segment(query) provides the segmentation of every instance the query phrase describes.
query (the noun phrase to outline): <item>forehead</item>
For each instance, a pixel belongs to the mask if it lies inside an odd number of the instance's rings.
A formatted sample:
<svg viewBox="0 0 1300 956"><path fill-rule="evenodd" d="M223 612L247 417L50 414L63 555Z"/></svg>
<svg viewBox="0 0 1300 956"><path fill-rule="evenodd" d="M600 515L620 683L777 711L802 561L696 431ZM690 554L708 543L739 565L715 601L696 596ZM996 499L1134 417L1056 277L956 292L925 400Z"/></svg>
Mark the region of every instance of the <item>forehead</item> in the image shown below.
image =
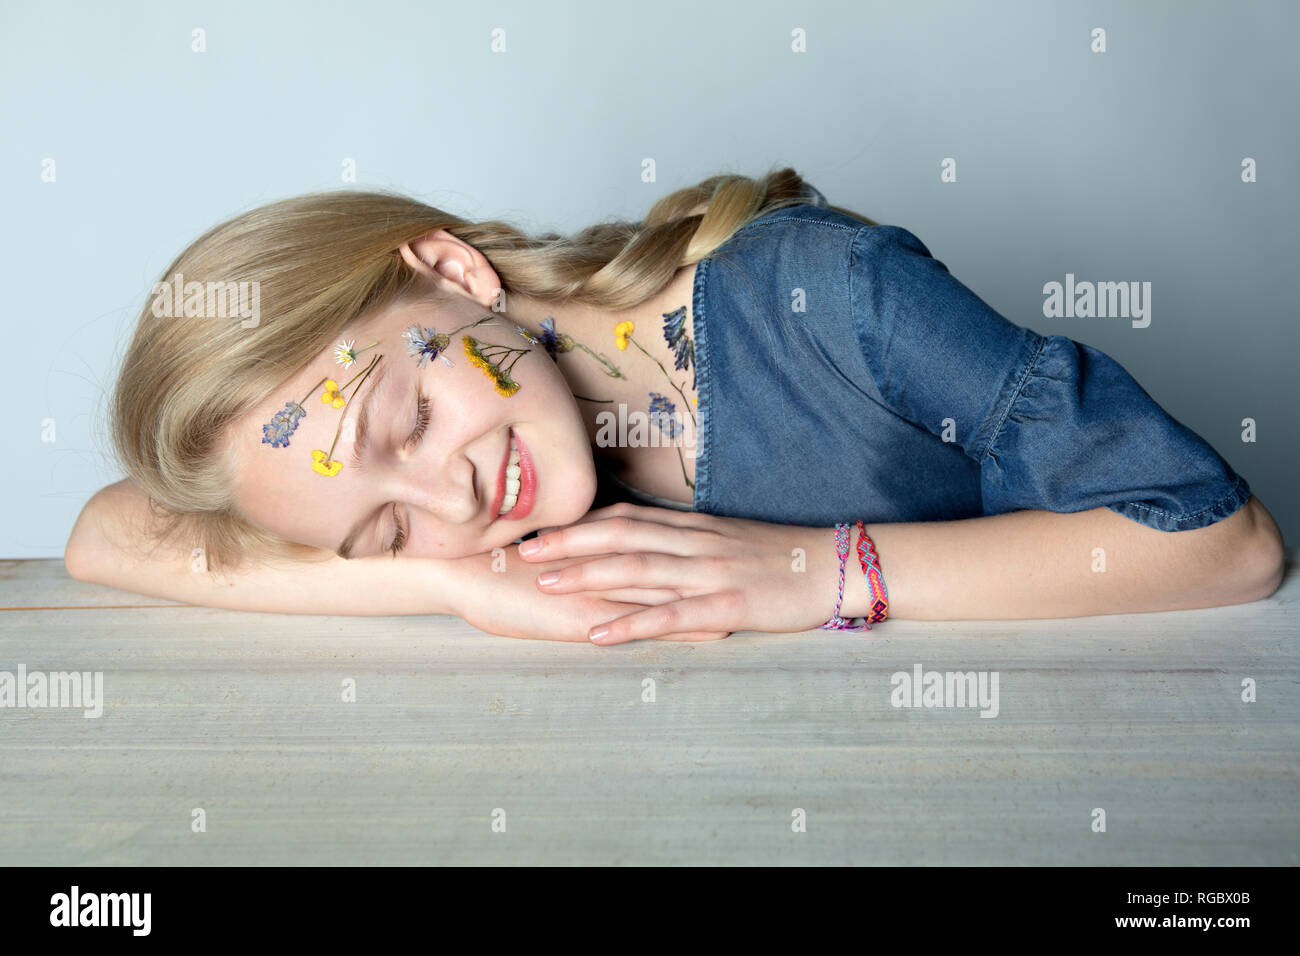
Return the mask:
<svg viewBox="0 0 1300 956"><path fill-rule="evenodd" d="M291 540L333 550L352 528L368 498L365 475L352 460L359 415L363 406L386 407L407 384L400 355L391 338L360 354L350 369L338 364L332 344L233 426L228 441L234 462L236 507L249 521ZM334 475L323 475L313 467L317 459L339 463ZM371 413L368 428L372 434L385 423ZM356 339L355 348L360 349L372 342ZM335 395L343 398L343 407L334 408ZM378 358L372 372L365 370Z"/></svg>

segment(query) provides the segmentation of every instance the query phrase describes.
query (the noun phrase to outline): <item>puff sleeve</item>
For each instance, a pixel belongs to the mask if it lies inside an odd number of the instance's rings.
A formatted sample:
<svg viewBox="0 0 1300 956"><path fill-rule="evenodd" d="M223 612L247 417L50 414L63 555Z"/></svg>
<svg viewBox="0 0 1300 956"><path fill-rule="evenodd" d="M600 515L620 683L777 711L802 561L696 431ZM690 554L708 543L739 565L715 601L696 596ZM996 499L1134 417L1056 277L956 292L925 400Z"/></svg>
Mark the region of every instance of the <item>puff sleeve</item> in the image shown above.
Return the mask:
<svg viewBox="0 0 1300 956"><path fill-rule="evenodd" d="M1168 414L1119 363L1102 351L1060 335L1044 336L1009 322L950 274L914 234L898 226L864 226L849 248L850 300L859 344L881 400L892 412L941 439L955 441L978 466L985 515L1024 509L1075 512L1103 506L1142 524L1164 531L1190 530L1218 522L1245 504L1251 494L1249 486L1208 443Z"/></svg>

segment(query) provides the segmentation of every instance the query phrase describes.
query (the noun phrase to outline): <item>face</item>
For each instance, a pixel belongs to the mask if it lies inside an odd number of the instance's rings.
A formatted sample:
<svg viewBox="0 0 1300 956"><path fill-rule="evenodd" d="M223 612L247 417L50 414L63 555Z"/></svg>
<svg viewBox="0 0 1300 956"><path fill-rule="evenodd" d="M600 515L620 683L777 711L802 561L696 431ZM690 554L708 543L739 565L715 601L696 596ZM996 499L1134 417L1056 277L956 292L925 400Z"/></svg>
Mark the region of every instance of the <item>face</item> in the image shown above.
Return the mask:
<svg viewBox="0 0 1300 956"><path fill-rule="evenodd" d="M236 467L236 503L246 520L285 539L355 557L387 555L451 558L490 551L541 527L571 523L588 511L597 489L590 443L572 392L543 347L524 339L510 320L466 299L398 304L347 331L340 339L354 342L356 362L347 368L338 363L333 345L232 428L228 436ZM483 365L510 370L500 386ZM476 339L482 359L466 354L465 337ZM338 385L328 403L322 402L326 377ZM305 415L285 413L286 403L299 403ZM424 354L411 354L420 342L425 344Z"/></svg>

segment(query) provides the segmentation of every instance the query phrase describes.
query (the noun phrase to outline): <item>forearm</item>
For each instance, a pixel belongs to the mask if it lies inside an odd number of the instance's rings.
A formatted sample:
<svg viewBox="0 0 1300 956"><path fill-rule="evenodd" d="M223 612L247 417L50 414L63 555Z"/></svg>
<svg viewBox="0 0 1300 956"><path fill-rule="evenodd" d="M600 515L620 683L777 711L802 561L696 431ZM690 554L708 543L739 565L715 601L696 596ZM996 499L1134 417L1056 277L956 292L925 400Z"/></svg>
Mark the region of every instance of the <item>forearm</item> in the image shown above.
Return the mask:
<svg viewBox="0 0 1300 956"><path fill-rule="evenodd" d="M458 595L464 592L466 576L478 568L467 559L450 560L376 557L347 560L328 554L301 560L279 559L265 562L249 556L238 568L227 571L209 570L202 551L150 546L143 529L149 518L146 499L128 483L120 483L100 491L84 509L71 536L64 560L71 575L79 579L183 603L239 610L287 613L345 615L388 615L457 613Z"/></svg>
<svg viewBox="0 0 1300 956"><path fill-rule="evenodd" d="M1281 575L1281 537L1266 510L1255 498L1229 517L1205 528L1178 532L1160 532L1103 508L1071 514L1026 511L948 522L869 524L866 529L875 544L889 597L891 618L929 620L1057 618L1211 607L1257 600L1275 591ZM859 572L846 584L843 615L861 617L867 612L868 597ZM856 570L856 551L850 551L850 571Z"/></svg>

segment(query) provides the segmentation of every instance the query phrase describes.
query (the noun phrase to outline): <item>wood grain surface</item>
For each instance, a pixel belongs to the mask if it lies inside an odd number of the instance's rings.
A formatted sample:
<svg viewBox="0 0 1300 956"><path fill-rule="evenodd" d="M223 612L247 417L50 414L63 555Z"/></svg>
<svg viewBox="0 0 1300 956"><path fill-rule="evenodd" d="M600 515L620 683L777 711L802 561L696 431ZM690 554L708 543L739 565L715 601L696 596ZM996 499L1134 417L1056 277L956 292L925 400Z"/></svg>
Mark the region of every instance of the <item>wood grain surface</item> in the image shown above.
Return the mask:
<svg viewBox="0 0 1300 956"><path fill-rule="evenodd" d="M1017 622L884 622L869 633L740 634L708 644L642 642L613 648L493 638L452 617L339 618L244 613L177 605L72 581L59 561L0 561L0 670L103 672L103 714L91 719L75 708L0 707L0 863L45 865L410 864L903 864L1296 865L1300 858L1300 580L1293 550L1286 581L1273 597L1253 604L1182 612ZM997 673L1000 708L993 719L970 707L895 707L891 674L924 670ZM1242 702L1245 680L1256 683L1257 701ZM194 810L205 814L206 832L193 832ZM1105 832L1094 832L1095 809L1105 810ZM802 809L807 832L791 827Z"/></svg>

